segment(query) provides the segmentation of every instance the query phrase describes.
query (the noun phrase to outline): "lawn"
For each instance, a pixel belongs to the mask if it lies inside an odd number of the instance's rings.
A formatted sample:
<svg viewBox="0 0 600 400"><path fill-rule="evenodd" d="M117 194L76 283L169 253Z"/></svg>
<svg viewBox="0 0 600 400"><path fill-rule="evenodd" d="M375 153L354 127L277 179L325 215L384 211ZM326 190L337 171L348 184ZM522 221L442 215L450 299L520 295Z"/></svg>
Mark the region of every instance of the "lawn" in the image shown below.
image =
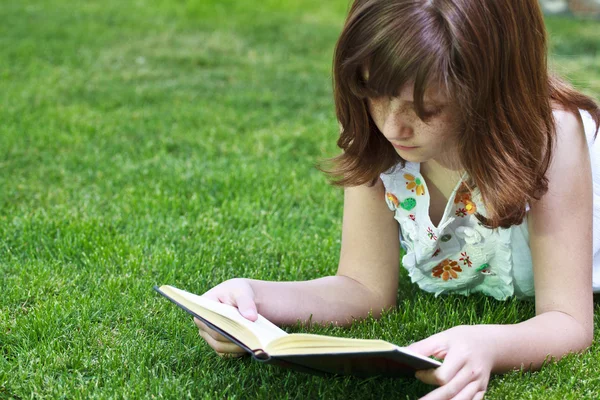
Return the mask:
<svg viewBox="0 0 600 400"><path fill-rule="evenodd" d="M342 190L331 187L314 163L336 154L336 124L332 104L330 71L332 50L347 7L347 1L229 0L43 1L24 0L0 5L0 248L0 399L63 398L415 398L430 389L416 380L388 379L322 378L278 369L245 359L221 359L202 342L189 317L152 291L152 285L169 283L199 294L225 279L241 276L272 280L308 279L335 273L340 243ZM380 319L356 322L351 328L311 327L311 332L352 337L381 338L403 345L460 323L513 323L534 315L532 302L500 302L480 296L436 298L419 290L402 274L397 308ZM597 398L600 391L600 334L589 352L565 358L535 373L517 371L492 379L487 398L579 399ZM550 19L553 67L587 93L600 98L600 22ZM600 322L600 303L596 302L596 327ZM309 331L299 325L289 331Z"/></svg>

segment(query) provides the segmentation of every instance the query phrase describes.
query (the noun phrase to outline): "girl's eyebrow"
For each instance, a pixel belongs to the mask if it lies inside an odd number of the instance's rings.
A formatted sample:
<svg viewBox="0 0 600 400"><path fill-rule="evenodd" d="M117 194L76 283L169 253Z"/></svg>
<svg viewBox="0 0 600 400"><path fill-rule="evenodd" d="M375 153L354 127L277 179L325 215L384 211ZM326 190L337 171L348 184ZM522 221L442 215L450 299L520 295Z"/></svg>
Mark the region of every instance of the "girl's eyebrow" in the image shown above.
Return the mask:
<svg viewBox="0 0 600 400"><path fill-rule="evenodd" d="M445 102L441 102L433 100L429 100L425 99L423 101L423 105L428 105L440 107L445 106L448 104ZM407 103L414 103L414 99L408 100L400 98L399 99Z"/></svg>

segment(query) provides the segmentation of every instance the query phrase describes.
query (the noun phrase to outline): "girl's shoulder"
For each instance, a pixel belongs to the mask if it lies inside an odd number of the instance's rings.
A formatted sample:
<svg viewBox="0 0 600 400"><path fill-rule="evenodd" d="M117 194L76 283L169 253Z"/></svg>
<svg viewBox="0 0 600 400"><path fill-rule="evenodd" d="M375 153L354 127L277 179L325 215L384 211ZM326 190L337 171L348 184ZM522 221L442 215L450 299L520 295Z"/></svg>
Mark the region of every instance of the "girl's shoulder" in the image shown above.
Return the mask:
<svg viewBox="0 0 600 400"><path fill-rule="evenodd" d="M558 209L557 199L570 198L577 193L583 197L592 185L591 160L595 129L595 124L591 116L585 111L575 113L556 106L553 113L556 134L550 164L545 175L548 182L548 191L538 200L531 203L532 209L549 209L549 201Z"/></svg>
<svg viewBox="0 0 600 400"><path fill-rule="evenodd" d="M557 143L566 139L575 146L580 146L585 143L591 145L595 139L595 135L598 129L594 120L589 112L582 110L575 112L567 110L559 105L553 103L553 115L556 131Z"/></svg>
<svg viewBox="0 0 600 400"><path fill-rule="evenodd" d="M596 129L595 124L591 116L585 111L575 113L571 111L560 108L554 108L553 113L556 136L552 162L555 164L562 164L568 160L576 157L580 157L589 152L590 147L593 143Z"/></svg>
<svg viewBox="0 0 600 400"><path fill-rule="evenodd" d="M554 104L552 112L554 119L555 125L558 133L560 129L579 130L583 130L582 112L576 113L572 111L564 109L564 108Z"/></svg>

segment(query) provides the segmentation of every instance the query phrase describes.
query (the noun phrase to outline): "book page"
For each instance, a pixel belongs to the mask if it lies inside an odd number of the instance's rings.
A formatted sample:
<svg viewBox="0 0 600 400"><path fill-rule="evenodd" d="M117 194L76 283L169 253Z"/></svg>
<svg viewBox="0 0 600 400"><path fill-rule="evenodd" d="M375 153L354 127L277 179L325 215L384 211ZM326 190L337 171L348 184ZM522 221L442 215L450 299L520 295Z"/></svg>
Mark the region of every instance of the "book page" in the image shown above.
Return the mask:
<svg viewBox="0 0 600 400"><path fill-rule="evenodd" d="M345 338L329 336L299 333L280 338L269 344L268 350L269 354L275 355L294 354L310 354L361 352L384 351L392 351L398 348L397 346L382 340Z"/></svg>
<svg viewBox="0 0 600 400"><path fill-rule="evenodd" d="M397 351L415 358L420 359L433 365L438 366L442 363L411 351L404 347L400 347L383 340L371 339L360 339L336 337L310 334L291 334L278 339L268 345L267 351L269 354L278 356L285 355L331 354L354 353L386 352Z"/></svg>
<svg viewBox="0 0 600 400"><path fill-rule="evenodd" d="M287 336L288 334L259 314L257 321L253 322L243 317L235 307L205 298L168 285L160 286L160 290L175 301L191 309L190 304L197 306L224 317L250 332L255 336L260 345L260 349L265 350L269 342L281 337ZM197 313L227 332L229 327L220 325L213 321L210 313L203 313L199 309ZM258 348L250 343L245 343L254 350L258 350ZM232 324L225 324L232 328ZM230 333L235 336L234 332ZM243 338L238 339L243 340Z"/></svg>

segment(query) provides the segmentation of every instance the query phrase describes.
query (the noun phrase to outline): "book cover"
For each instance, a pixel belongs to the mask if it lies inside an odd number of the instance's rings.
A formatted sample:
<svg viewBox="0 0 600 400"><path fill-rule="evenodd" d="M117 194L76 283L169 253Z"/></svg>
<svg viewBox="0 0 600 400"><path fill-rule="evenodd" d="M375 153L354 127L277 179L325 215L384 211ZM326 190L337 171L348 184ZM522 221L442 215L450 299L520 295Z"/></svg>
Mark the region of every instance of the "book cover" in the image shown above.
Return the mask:
<svg viewBox="0 0 600 400"><path fill-rule="evenodd" d="M441 365L439 361L419 355L404 348L381 340L340 338L330 336L306 334L288 334L260 315L256 322L249 321L241 315L235 307L216 302L171 286L165 285L154 289L172 302L245 350L257 361L312 374L350 375L360 377L383 376L414 376L415 370L435 368Z"/></svg>

